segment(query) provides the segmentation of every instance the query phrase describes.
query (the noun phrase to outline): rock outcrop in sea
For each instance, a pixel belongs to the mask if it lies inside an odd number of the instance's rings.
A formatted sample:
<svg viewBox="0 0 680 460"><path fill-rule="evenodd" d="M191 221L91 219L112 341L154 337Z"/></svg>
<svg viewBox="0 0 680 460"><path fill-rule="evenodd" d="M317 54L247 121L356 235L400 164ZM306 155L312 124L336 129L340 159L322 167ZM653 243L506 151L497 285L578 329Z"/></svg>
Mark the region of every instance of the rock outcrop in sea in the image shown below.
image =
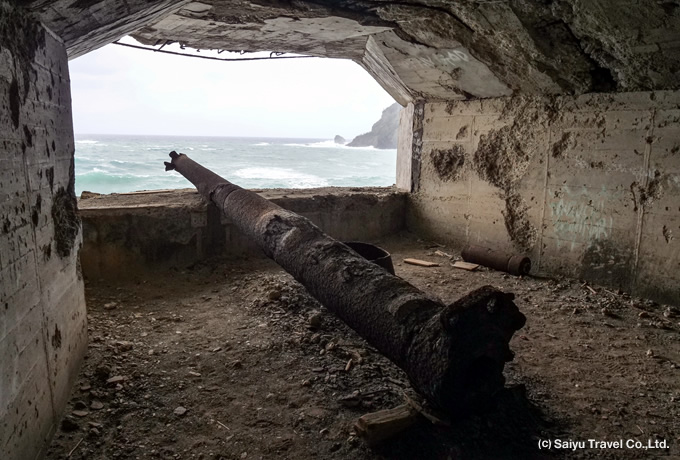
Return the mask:
<svg viewBox="0 0 680 460"><path fill-rule="evenodd" d="M336 144L340 144L344 145L347 142L345 138L339 135L337 135L334 137L334 141Z"/></svg>
<svg viewBox="0 0 680 460"><path fill-rule="evenodd" d="M356 137L347 145L351 147L362 147L373 146L380 149L397 149L397 137L401 107L399 103L394 103L383 111L381 118L373 125L371 131L360 135Z"/></svg>

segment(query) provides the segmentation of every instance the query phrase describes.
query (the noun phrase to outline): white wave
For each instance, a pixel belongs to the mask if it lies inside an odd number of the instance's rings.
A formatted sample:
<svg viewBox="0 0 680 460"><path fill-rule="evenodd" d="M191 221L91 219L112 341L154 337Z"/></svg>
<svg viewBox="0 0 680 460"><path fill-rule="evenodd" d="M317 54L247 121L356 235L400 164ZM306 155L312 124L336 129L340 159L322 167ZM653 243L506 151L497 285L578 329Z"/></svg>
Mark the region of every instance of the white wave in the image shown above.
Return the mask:
<svg viewBox="0 0 680 460"><path fill-rule="evenodd" d="M344 144L339 144L337 143L333 140L328 140L324 141L307 144L307 146L317 148L340 148L344 147Z"/></svg>
<svg viewBox="0 0 680 460"><path fill-rule="evenodd" d="M105 174L110 177L121 178L145 178L156 177L148 174L139 174L127 173L113 172L109 170L102 170L98 168L93 168L93 170L76 174L76 179L80 177L84 177L92 175L98 175Z"/></svg>
<svg viewBox="0 0 680 460"><path fill-rule="evenodd" d="M358 147L348 146L344 146L349 149L360 150L380 151L387 151L392 150L396 151L396 149L379 149L373 146Z"/></svg>
<svg viewBox="0 0 680 460"><path fill-rule="evenodd" d="M250 167L236 170L233 174L239 178L248 179L264 179L280 181L286 183L287 187L298 188L310 188L327 186L328 183L326 179L313 175L304 173L290 169L283 168L267 167Z"/></svg>
<svg viewBox="0 0 680 460"><path fill-rule="evenodd" d="M75 140L75 143L78 144L96 144L100 141L92 140Z"/></svg>
<svg viewBox="0 0 680 460"><path fill-rule="evenodd" d="M317 142L301 144L302 143L290 143L284 144L285 146L298 147L323 148L344 148L345 146L344 144L340 144L336 143L332 140L327 140L325 141Z"/></svg>
<svg viewBox="0 0 680 460"><path fill-rule="evenodd" d="M339 144L332 140L327 140L325 141L302 144L298 143L294 143L284 144L285 146L296 147L323 148L347 149L358 150L362 150L381 151L385 149L379 149L373 146L361 147L352 147L345 144ZM386 149L388 150L395 150L393 149Z"/></svg>
<svg viewBox="0 0 680 460"><path fill-rule="evenodd" d="M342 144L338 144L331 140L324 141L311 143L299 144L301 143L293 143L285 144L283 145L294 147L299 147L322 148L341 148L346 147Z"/></svg>
<svg viewBox="0 0 680 460"><path fill-rule="evenodd" d="M204 151L214 151L218 150L214 148L205 147L207 148L202 148L199 150Z"/></svg>
<svg viewBox="0 0 680 460"><path fill-rule="evenodd" d="M251 144L254 146L266 146L271 145L270 143L266 142L262 142L255 144Z"/></svg>

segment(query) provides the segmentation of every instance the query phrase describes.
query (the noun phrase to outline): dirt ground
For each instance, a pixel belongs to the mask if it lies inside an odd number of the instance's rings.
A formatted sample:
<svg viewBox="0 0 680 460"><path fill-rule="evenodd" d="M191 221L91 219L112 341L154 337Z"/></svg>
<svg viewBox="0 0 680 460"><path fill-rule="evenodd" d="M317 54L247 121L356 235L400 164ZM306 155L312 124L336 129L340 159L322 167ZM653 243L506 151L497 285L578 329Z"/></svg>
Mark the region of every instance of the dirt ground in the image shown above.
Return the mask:
<svg viewBox="0 0 680 460"><path fill-rule="evenodd" d="M67 412L48 452L48 459L250 459L273 458L430 459L629 458L680 457L680 318L676 309L574 281L515 277L483 268L473 272L453 268L448 259L432 253L436 249L457 255L454 251L406 236L375 242L392 253L397 275L448 303L487 283L517 295L516 302L528 321L510 342L516 359L506 366L507 385L487 412L445 425L434 425L424 418L400 436L372 449L353 433L353 423L363 414L403 404L405 394L417 400L404 374L314 300L293 279L269 260L218 261L150 274L147 278L122 284L104 280L86 280L90 340L89 351L74 388ZM440 267L426 268L403 264L405 256L440 262ZM624 442L623 448L590 448L589 440ZM626 449L628 439L652 446L667 444L666 449ZM558 446L558 440L586 442L585 448L573 450ZM552 449L538 449L540 440L552 441Z"/></svg>

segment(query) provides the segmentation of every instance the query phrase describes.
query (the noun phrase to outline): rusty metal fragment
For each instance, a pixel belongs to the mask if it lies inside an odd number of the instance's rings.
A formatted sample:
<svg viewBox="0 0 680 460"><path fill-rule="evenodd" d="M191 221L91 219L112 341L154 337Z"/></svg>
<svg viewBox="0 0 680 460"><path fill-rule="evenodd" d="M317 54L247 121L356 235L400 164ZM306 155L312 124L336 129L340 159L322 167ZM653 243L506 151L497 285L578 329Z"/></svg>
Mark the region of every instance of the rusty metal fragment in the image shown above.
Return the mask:
<svg viewBox="0 0 680 460"><path fill-rule="evenodd" d="M529 274L531 267L531 262L528 257L521 255L504 253L480 246L470 245L465 248L461 253L462 258L467 262L479 264L496 270L503 271L516 276L521 276Z"/></svg>
<svg viewBox="0 0 680 460"><path fill-rule="evenodd" d="M488 403L490 399L504 385L503 366L514 357L509 348L509 341L515 331L524 326L525 318L512 301L514 297L487 285L474 291L448 306L430 297L405 281L362 257L344 244L328 236L308 220L222 178L182 154L171 152L172 161L166 164L166 170L174 169L194 184L205 199L213 203L245 234L251 237L266 254L306 287L310 294L344 321L368 342L406 372L414 388L434 406L455 416L466 414Z"/></svg>

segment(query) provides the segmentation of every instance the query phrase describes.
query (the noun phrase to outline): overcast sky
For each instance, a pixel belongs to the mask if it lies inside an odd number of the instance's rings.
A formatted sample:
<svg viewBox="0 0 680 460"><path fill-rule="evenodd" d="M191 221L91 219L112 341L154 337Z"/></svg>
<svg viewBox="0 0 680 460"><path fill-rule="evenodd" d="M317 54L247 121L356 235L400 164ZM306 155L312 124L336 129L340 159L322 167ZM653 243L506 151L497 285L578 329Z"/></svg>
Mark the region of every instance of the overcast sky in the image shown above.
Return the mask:
<svg viewBox="0 0 680 460"><path fill-rule="evenodd" d="M112 44L70 61L74 126L76 134L137 134L333 138L337 133L349 139L370 129L372 124L378 120L382 110L395 102L367 72L352 61L316 58L273 61L222 62L168 55L126 48ZM223 52L219 57L240 57Z"/></svg>

